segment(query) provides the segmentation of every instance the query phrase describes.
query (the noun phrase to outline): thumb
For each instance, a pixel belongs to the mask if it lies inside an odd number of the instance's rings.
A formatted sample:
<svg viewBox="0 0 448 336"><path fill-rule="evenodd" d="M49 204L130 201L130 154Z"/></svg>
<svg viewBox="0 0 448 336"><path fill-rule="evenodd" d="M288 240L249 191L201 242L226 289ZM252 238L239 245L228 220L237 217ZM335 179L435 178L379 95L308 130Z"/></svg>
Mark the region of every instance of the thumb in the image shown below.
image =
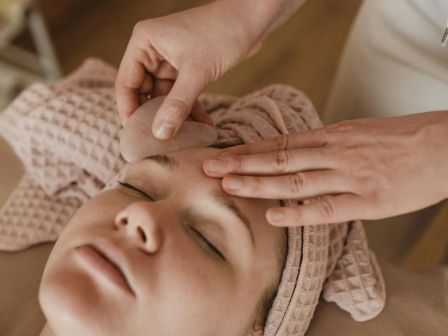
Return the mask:
<svg viewBox="0 0 448 336"><path fill-rule="evenodd" d="M197 98L206 86L206 81L201 79L201 78L197 71L180 71L174 84L155 116L152 127L152 131L155 137L161 140L167 140L173 137L178 131L185 119L188 117Z"/></svg>

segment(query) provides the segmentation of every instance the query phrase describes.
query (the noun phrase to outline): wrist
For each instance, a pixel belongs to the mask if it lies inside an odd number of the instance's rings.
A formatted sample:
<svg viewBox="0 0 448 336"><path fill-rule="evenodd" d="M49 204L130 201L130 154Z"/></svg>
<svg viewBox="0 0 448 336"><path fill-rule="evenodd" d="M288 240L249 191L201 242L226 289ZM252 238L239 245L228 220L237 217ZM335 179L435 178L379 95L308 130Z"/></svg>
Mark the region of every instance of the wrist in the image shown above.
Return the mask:
<svg viewBox="0 0 448 336"><path fill-rule="evenodd" d="M286 21L306 0L220 0L214 1L227 9L231 8L238 17L243 26L247 36L251 44L251 49L256 49L249 52L252 56L262 45L269 34L271 33Z"/></svg>
<svg viewBox="0 0 448 336"><path fill-rule="evenodd" d="M225 11L230 11L238 23L237 24L244 36L247 44L251 47L249 48L258 50L269 33L273 30L272 28L274 24L279 18L280 14L281 4L286 0L271 0L267 1L261 0L218 0L214 3ZM232 29L237 28L233 26ZM254 53L253 51L248 53Z"/></svg>
<svg viewBox="0 0 448 336"><path fill-rule="evenodd" d="M258 35L264 38L282 24L300 7L304 4L306 0L245 0L216 0L222 2L229 6L237 8L239 12L243 13L245 20L253 31L257 33L253 35Z"/></svg>

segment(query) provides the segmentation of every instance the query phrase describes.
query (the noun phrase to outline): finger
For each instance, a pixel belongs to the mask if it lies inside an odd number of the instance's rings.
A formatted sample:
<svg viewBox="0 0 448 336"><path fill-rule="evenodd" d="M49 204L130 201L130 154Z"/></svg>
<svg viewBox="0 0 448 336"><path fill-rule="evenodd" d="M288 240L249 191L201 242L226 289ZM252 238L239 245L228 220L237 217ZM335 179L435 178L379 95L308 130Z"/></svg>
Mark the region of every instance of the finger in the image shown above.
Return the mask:
<svg viewBox="0 0 448 336"><path fill-rule="evenodd" d="M173 81L177 78L178 74L178 71L169 63L165 61L163 61L154 73L154 76L159 79L168 79Z"/></svg>
<svg viewBox="0 0 448 336"><path fill-rule="evenodd" d="M154 84L154 88L152 92L152 98L156 97L166 95L169 93L172 88L174 84L174 80L162 79L156 79Z"/></svg>
<svg viewBox="0 0 448 336"><path fill-rule="evenodd" d="M296 148L315 147L325 146L327 143L327 132L325 127L305 131L298 133L293 133L281 135L255 143L236 146L225 149L218 155L227 155L228 153L235 154L254 154L285 150Z"/></svg>
<svg viewBox="0 0 448 336"><path fill-rule="evenodd" d="M139 93L142 94L150 95L153 89L154 85L153 78L150 73L147 73L146 71L144 79L139 88Z"/></svg>
<svg viewBox="0 0 448 336"><path fill-rule="evenodd" d="M139 90L138 96L139 100L139 106L140 106L148 101L151 97L151 93L153 89L153 81L152 76L148 73L147 73L143 82Z"/></svg>
<svg viewBox="0 0 448 336"><path fill-rule="evenodd" d="M306 170L328 169L335 168L335 159L331 156L325 154L324 147L285 150L256 154L240 154L222 155L205 161L203 165L204 171L207 175L214 177L221 177L228 173L250 175L277 175Z"/></svg>
<svg viewBox="0 0 448 336"><path fill-rule="evenodd" d="M292 227L325 224L332 224L344 222L362 218L362 212L367 207L359 196L351 194L342 194L340 195L323 197L311 204L290 207L272 208L267 211L266 216L269 223L276 226Z"/></svg>
<svg viewBox="0 0 448 336"><path fill-rule="evenodd" d="M147 102L150 98L151 97L146 94L139 94L138 96L139 102L139 106L140 106Z"/></svg>
<svg viewBox="0 0 448 336"><path fill-rule="evenodd" d="M198 101L197 100L193 106L191 113L192 120L199 122L201 122L209 125L213 127L214 123L212 119L206 111L202 104Z"/></svg>
<svg viewBox="0 0 448 336"><path fill-rule="evenodd" d="M235 196L268 199L305 199L322 195L337 194L353 192L354 188L352 183L348 176L340 172L333 170L317 170L319 171L303 172L279 176L269 176L265 177L257 176L242 176L228 175L223 178L222 182L222 186L225 191Z"/></svg>
<svg viewBox="0 0 448 336"><path fill-rule="evenodd" d="M193 71L180 71L177 79L168 95L157 112L154 120L152 130L154 135L161 140L166 140L172 138L177 132L183 122L189 114L197 98L206 85L205 81L201 81Z"/></svg>
<svg viewBox="0 0 448 336"><path fill-rule="evenodd" d="M142 85L148 86L144 84L147 79L147 74L158 67L159 62L153 49L150 46L146 52L141 49L136 47L138 40L142 38L137 35L138 30L135 30L129 42L119 67L115 84L116 101L120 119L123 125L139 105L139 95Z"/></svg>
<svg viewBox="0 0 448 336"><path fill-rule="evenodd" d="M125 124L132 113L136 110L139 105L140 86L146 81L146 71L141 63L132 61L130 62L124 61L120 66L115 85L116 101L120 119L123 125Z"/></svg>
<svg viewBox="0 0 448 336"><path fill-rule="evenodd" d="M187 118L187 120L191 120L199 122L205 123L211 126L215 126L212 119L205 110L201 103L198 101L196 101L192 109L191 114ZM152 98L160 96L167 95L174 85L174 81L170 80L161 79L157 79L155 82L154 89L152 93Z"/></svg>

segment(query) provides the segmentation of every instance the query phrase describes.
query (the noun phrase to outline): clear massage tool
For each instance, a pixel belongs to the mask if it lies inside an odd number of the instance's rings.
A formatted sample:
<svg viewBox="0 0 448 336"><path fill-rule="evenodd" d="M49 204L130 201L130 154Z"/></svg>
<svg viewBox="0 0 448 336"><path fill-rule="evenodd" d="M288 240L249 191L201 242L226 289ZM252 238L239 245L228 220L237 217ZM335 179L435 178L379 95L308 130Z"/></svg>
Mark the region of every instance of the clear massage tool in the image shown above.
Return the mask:
<svg viewBox="0 0 448 336"><path fill-rule="evenodd" d="M217 133L214 128L204 123L192 121L185 121L174 138L163 141L156 139L152 133L152 123L155 115L158 109L161 105L165 96L161 96L150 100L138 108L132 115L120 133L120 145L121 153L124 159L131 163L138 161L146 157L159 154L163 154L183 149L202 146L207 146L215 143L217 139Z"/></svg>

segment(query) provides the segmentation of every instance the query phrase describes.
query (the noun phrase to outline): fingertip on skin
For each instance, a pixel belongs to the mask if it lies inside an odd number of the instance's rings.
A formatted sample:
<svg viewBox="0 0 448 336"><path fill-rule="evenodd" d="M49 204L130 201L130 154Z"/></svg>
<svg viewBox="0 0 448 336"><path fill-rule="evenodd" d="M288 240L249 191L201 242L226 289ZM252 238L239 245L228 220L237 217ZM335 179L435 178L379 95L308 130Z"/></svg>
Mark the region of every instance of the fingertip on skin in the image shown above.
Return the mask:
<svg viewBox="0 0 448 336"><path fill-rule="evenodd" d="M271 208L267 210L266 214L266 218L269 223L274 226L281 227L287 226L286 225L286 221L285 223L286 215L284 209L280 208Z"/></svg>
<svg viewBox="0 0 448 336"><path fill-rule="evenodd" d="M209 176L210 175L216 177L222 177L227 173L229 172L226 160L223 160L218 156L205 160L203 165Z"/></svg>
<svg viewBox="0 0 448 336"><path fill-rule="evenodd" d="M221 177L223 176L216 167L216 165L214 161L217 161L213 159L207 159L209 160L205 160L202 165L203 170L206 175L212 177Z"/></svg>
<svg viewBox="0 0 448 336"><path fill-rule="evenodd" d="M243 180L241 177L235 176L231 176L227 175L226 177L225 175L222 181L222 185L225 191L235 194L241 191L241 190L243 186Z"/></svg>

